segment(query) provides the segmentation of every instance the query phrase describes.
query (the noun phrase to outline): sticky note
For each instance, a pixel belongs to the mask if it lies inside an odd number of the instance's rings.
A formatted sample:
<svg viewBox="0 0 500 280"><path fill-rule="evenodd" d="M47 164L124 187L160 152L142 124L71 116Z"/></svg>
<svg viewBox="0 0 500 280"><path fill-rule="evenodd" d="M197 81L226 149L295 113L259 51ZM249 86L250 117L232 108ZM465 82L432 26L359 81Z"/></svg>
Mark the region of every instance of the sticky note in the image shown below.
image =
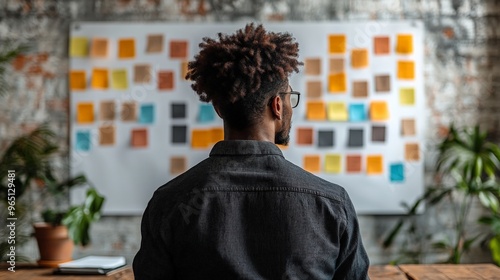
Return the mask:
<svg viewBox="0 0 500 280"><path fill-rule="evenodd" d="M403 182L405 178L404 165L401 163L394 163L390 164L390 181L393 182Z"/></svg>
<svg viewBox="0 0 500 280"><path fill-rule="evenodd" d="M396 52L400 54L411 54L413 51L413 36L410 34L399 34L397 35L396 44Z"/></svg>
<svg viewBox="0 0 500 280"><path fill-rule="evenodd" d="M224 129L221 127L211 128L211 134L212 138L211 141L212 143L216 143L220 141L224 140Z"/></svg>
<svg viewBox="0 0 500 280"><path fill-rule="evenodd" d="M186 41L182 41L172 40L174 41L170 41L170 58L179 58L183 59L187 58L188 54L188 42Z"/></svg>
<svg viewBox="0 0 500 280"><path fill-rule="evenodd" d="M69 56L72 57L84 57L88 56L88 38L84 37L73 37L70 39Z"/></svg>
<svg viewBox="0 0 500 280"><path fill-rule="evenodd" d="M400 104L403 105L415 105L415 97L414 88L401 88L400 91Z"/></svg>
<svg viewBox="0 0 500 280"><path fill-rule="evenodd" d="M346 36L341 34L334 34L329 36L329 53L332 54L341 54L345 53L346 47Z"/></svg>
<svg viewBox="0 0 500 280"><path fill-rule="evenodd" d="M389 110L388 105L386 101L372 101L370 104L370 119L373 121L384 121L388 119L389 119Z"/></svg>
<svg viewBox="0 0 500 280"><path fill-rule="evenodd" d="M140 108L139 121L141 123L146 124L150 124L154 122L155 109L154 104L142 104Z"/></svg>
<svg viewBox="0 0 500 280"><path fill-rule="evenodd" d="M173 174L179 174L185 172L187 169L187 161L186 157L182 156L174 156L170 158L170 173Z"/></svg>
<svg viewBox="0 0 500 280"><path fill-rule="evenodd" d="M352 91L353 97L358 98L364 98L368 97L368 82L366 81L353 81L352 86Z"/></svg>
<svg viewBox="0 0 500 280"><path fill-rule="evenodd" d="M92 72L92 78L91 82L92 88L97 89L107 89L109 85L108 80L108 70L103 68L94 68Z"/></svg>
<svg viewBox="0 0 500 280"><path fill-rule="evenodd" d="M175 119L182 118L186 118L186 104L184 103L172 103L171 106L171 118Z"/></svg>
<svg viewBox="0 0 500 280"><path fill-rule="evenodd" d="M212 143L212 138L211 131L206 129L193 129L191 133L191 147L194 148L208 148Z"/></svg>
<svg viewBox="0 0 500 280"><path fill-rule="evenodd" d="M70 71L70 78L69 76L70 82L70 89L73 90L85 90L87 85L86 78L86 72L83 70L74 70Z"/></svg>
<svg viewBox="0 0 500 280"><path fill-rule="evenodd" d="M338 154L327 154L325 157L325 172L330 173L340 173L341 171L341 156Z"/></svg>
<svg viewBox="0 0 500 280"><path fill-rule="evenodd" d="M307 120L314 121L325 120L326 118L326 114L325 105L323 101L308 101L307 104Z"/></svg>
<svg viewBox="0 0 500 280"><path fill-rule="evenodd" d="M409 143L405 144L405 159L408 161L418 161L420 158L419 144L417 143Z"/></svg>
<svg viewBox="0 0 500 280"><path fill-rule="evenodd" d="M345 60L342 58L331 58L330 61L329 66L330 74L341 73L345 72Z"/></svg>
<svg viewBox="0 0 500 280"><path fill-rule="evenodd" d="M111 87L114 89L123 90L128 88L128 82L127 73L126 69L114 69L116 70L112 70L111 77Z"/></svg>
<svg viewBox="0 0 500 280"><path fill-rule="evenodd" d="M163 50L163 46L164 38L162 34L155 34L153 35L148 35L147 38L147 43L146 52L149 53L161 53Z"/></svg>
<svg viewBox="0 0 500 280"><path fill-rule="evenodd" d="M351 64L352 68L366 68L368 65L368 50L366 49L353 49L351 53Z"/></svg>
<svg viewBox="0 0 500 280"><path fill-rule="evenodd" d="M161 90L172 90L174 87L174 75L173 71L165 71L163 70L158 72L158 89Z"/></svg>
<svg viewBox="0 0 500 280"><path fill-rule="evenodd" d="M415 78L415 66L413 61L398 61L397 64L397 75L398 79L409 79L411 80Z"/></svg>
<svg viewBox="0 0 500 280"><path fill-rule="evenodd" d="M210 122L214 120L215 118L215 111L212 105L210 104L200 104L199 106L198 119L197 117L198 122L203 123Z"/></svg>
<svg viewBox="0 0 500 280"><path fill-rule="evenodd" d="M317 98L321 97L322 93L322 82L320 81L307 81L306 86L306 96L309 98Z"/></svg>
<svg viewBox="0 0 500 280"><path fill-rule="evenodd" d="M328 102L327 107L327 112L328 120L333 121L346 121L349 119L348 112L346 105L344 102Z"/></svg>
<svg viewBox="0 0 500 280"><path fill-rule="evenodd" d="M378 92L390 92L391 88L390 81L390 76L388 75L378 75L376 76L375 77L375 91Z"/></svg>
<svg viewBox="0 0 500 280"><path fill-rule="evenodd" d="M318 138L317 136L318 142L318 147L333 147L334 145L334 136L335 134L333 130L318 130Z"/></svg>
<svg viewBox="0 0 500 280"><path fill-rule="evenodd" d="M311 128L297 128L297 144L304 145L312 145L313 141L313 129Z"/></svg>
<svg viewBox="0 0 500 280"><path fill-rule="evenodd" d="M90 149L91 141L90 136L90 132L88 131L77 131L76 134L76 142L75 149L79 151L89 151Z"/></svg>
<svg viewBox="0 0 500 280"><path fill-rule="evenodd" d="M108 55L108 39L104 38L93 38L91 48L91 57L96 58L106 58Z"/></svg>
<svg viewBox="0 0 500 280"><path fill-rule="evenodd" d="M383 172L383 156L381 155L368 155L366 158L366 170L368 175L373 175L382 174Z"/></svg>
<svg viewBox="0 0 500 280"><path fill-rule="evenodd" d="M305 170L312 173L316 173L320 172L321 168L321 163L320 156L318 155L305 155L303 158L303 162L304 170Z"/></svg>
<svg viewBox="0 0 500 280"><path fill-rule="evenodd" d="M131 38L126 38L122 39L119 39L118 44L118 58L121 59L125 59L134 58L135 56L135 39Z"/></svg>
<svg viewBox="0 0 500 280"><path fill-rule="evenodd" d="M377 36L379 37L374 37L374 53L377 55L385 55L390 53L390 38L386 36Z"/></svg>
<svg viewBox="0 0 500 280"><path fill-rule="evenodd" d="M151 70L151 66L147 64L136 64L138 65L134 65L134 83L138 84L145 83L149 83L151 80L152 71Z"/></svg>
<svg viewBox="0 0 500 280"><path fill-rule="evenodd" d="M171 142L175 144L186 143L187 141L187 127L183 125L174 125L173 127L172 125L171 136Z"/></svg>
<svg viewBox="0 0 500 280"><path fill-rule="evenodd" d="M345 73L339 73L337 74L330 74L329 77L329 91L332 93L344 93L346 90L346 77Z"/></svg>
<svg viewBox="0 0 500 280"><path fill-rule="evenodd" d="M372 131L371 140L374 142L385 142L386 140L386 126L380 125L375 125L373 126L372 127Z"/></svg>
<svg viewBox="0 0 500 280"><path fill-rule="evenodd" d="M182 80L186 80L186 76L188 72L188 61L184 61L182 62L181 63L181 68L180 75L181 75L180 79Z"/></svg>
<svg viewBox="0 0 500 280"><path fill-rule="evenodd" d="M100 106L99 119L103 121L111 121L115 119L115 106L116 106L114 101L110 100L111 101L102 101L100 104Z"/></svg>
<svg viewBox="0 0 500 280"><path fill-rule="evenodd" d="M111 145L115 144L116 134L116 130L115 126L101 126L103 127L99 127L99 141L100 145Z"/></svg>
<svg viewBox="0 0 500 280"><path fill-rule="evenodd" d="M77 122L80 123L90 123L94 121L94 114L93 103L89 102L82 102L77 104Z"/></svg>
<svg viewBox="0 0 500 280"><path fill-rule="evenodd" d="M367 120L367 115L364 104L350 104L349 107L349 120L353 122L356 122L363 121Z"/></svg>
<svg viewBox="0 0 500 280"><path fill-rule="evenodd" d="M147 129L141 128L139 129L133 129L131 132L131 143L130 143L132 147L137 147L135 148L143 147L147 147L148 145L148 134Z"/></svg>
<svg viewBox="0 0 500 280"><path fill-rule="evenodd" d="M136 103L131 101L127 101L127 102L122 103L121 117L122 121L136 121L137 119L137 105Z"/></svg>
<svg viewBox="0 0 500 280"><path fill-rule="evenodd" d="M348 134L348 147L363 147L364 143L364 130L362 129L349 129Z"/></svg>
<svg viewBox="0 0 500 280"><path fill-rule="evenodd" d="M362 168L362 157L359 155L347 155L346 158L346 172L349 173L357 173L361 172Z"/></svg>
<svg viewBox="0 0 500 280"><path fill-rule="evenodd" d="M321 73L321 59L319 58L306 58L305 63L305 74L308 75L320 75Z"/></svg>
<svg viewBox="0 0 500 280"><path fill-rule="evenodd" d="M416 135L415 122L415 120L413 119L402 119L401 124L401 135L404 136L412 136Z"/></svg>

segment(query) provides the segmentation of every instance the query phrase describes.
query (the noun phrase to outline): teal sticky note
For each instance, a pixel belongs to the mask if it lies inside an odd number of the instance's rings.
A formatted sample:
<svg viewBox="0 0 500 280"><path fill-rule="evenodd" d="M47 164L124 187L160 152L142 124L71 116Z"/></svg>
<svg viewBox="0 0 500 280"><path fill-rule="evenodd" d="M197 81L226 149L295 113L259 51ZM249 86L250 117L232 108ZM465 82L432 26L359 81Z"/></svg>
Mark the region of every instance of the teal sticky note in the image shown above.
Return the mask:
<svg viewBox="0 0 500 280"><path fill-rule="evenodd" d="M401 163L395 163L390 165L390 181L393 182L403 182L405 178L404 173L404 165Z"/></svg>
<svg viewBox="0 0 500 280"><path fill-rule="evenodd" d="M363 121L367 120L367 115L364 104L350 104L349 107L349 120L354 122Z"/></svg>
<svg viewBox="0 0 500 280"><path fill-rule="evenodd" d="M88 131L77 131L76 136L76 150L81 151L89 151L90 149L90 132Z"/></svg>
<svg viewBox="0 0 500 280"><path fill-rule="evenodd" d="M202 123L207 122L213 121L215 118L215 111L212 105L210 104L200 104L198 117L198 121Z"/></svg>
<svg viewBox="0 0 500 280"><path fill-rule="evenodd" d="M139 121L140 123L149 124L154 122L154 105L152 104L142 104L140 110Z"/></svg>

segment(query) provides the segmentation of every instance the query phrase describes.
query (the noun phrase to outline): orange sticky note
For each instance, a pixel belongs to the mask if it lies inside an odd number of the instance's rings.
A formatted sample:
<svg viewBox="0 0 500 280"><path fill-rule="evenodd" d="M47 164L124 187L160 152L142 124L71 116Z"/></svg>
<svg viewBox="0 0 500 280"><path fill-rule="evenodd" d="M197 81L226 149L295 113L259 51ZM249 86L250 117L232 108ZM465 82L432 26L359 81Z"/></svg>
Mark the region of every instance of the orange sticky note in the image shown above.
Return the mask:
<svg viewBox="0 0 500 280"><path fill-rule="evenodd" d="M308 98L317 98L321 97L322 93L322 83L319 79L319 81L307 81L306 88L306 94Z"/></svg>
<svg viewBox="0 0 500 280"><path fill-rule="evenodd" d="M413 61L398 61L397 66L397 77L400 79L414 79L415 77L415 66Z"/></svg>
<svg viewBox="0 0 500 280"><path fill-rule="evenodd" d="M329 77L329 91L332 93L342 93L346 92L346 77L345 73L339 73L337 74L330 74Z"/></svg>
<svg viewBox="0 0 500 280"><path fill-rule="evenodd" d="M307 104L307 119L312 121L313 120L325 120L326 118L326 112L325 105L323 101L308 101Z"/></svg>
<svg viewBox="0 0 500 280"><path fill-rule="evenodd" d="M325 172L332 173L340 173L341 171L341 155L337 154L327 154L325 157Z"/></svg>
<svg viewBox="0 0 500 280"><path fill-rule="evenodd" d="M95 38L92 40L91 53L91 57L98 58L103 58L107 57L108 53L108 40L105 38Z"/></svg>
<svg viewBox="0 0 500 280"><path fill-rule="evenodd" d="M419 144L417 143L409 143L405 145L405 159L408 161L418 161L420 158Z"/></svg>
<svg viewBox="0 0 500 280"><path fill-rule="evenodd" d="M388 105L386 101L372 101L370 104L370 119L373 121L383 121L388 119L389 117L389 112Z"/></svg>
<svg viewBox="0 0 500 280"><path fill-rule="evenodd" d="M383 172L383 156L381 155L368 155L366 159L366 170L368 175L382 174Z"/></svg>
<svg viewBox="0 0 500 280"><path fill-rule="evenodd" d="M413 36L410 34L399 34L397 35L396 46L396 52L402 54L411 54L413 51Z"/></svg>
<svg viewBox="0 0 500 280"><path fill-rule="evenodd" d="M175 156L170 158L170 173L173 174L179 174L184 172L187 168L187 161L186 157L182 156Z"/></svg>
<svg viewBox="0 0 500 280"><path fill-rule="evenodd" d="M135 39L131 38L123 38L125 39L120 39L118 42L118 58L123 59L134 58L135 56Z"/></svg>
<svg viewBox="0 0 500 280"><path fill-rule="evenodd" d="M307 58L305 61L305 74L308 75L320 75L321 73L321 59L319 58Z"/></svg>
<svg viewBox="0 0 500 280"><path fill-rule="evenodd" d="M362 157L359 155L347 155L346 158L346 171L349 173L357 173L361 172L362 168Z"/></svg>
<svg viewBox="0 0 500 280"><path fill-rule="evenodd" d="M99 141L100 145L111 145L115 144L116 134L116 130L115 126L103 126L99 128Z"/></svg>
<svg viewBox="0 0 500 280"><path fill-rule="evenodd" d="M223 128L212 128L211 130L211 134L212 138L211 141L212 143L216 143L220 141L224 140L224 132Z"/></svg>
<svg viewBox="0 0 500 280"><path fill-rule="evenodd" d="M94 121L94 114L93 103L89 102L83 102L77 104L77 122L80 123L89 123Z"/></svg>
<svg viewBox="0 0 500 280"><path fill-rule="evenodd" d="M366 49L353 49L351 53L351 66L354 68L364 68L368 66L368 50Z"/></svg>
<svg viewBox="0 0 500 280"><path fill-rule="evenodd" d="M108 71L107 69L99 68L95 68L92 72L92 80L91 82L92 88L97 89L107 89L108 87Z"/></svg>
<svg viewBox="0 0 500 280"><path fill-rule="evenodd" d="M306 145L311 145L313 142L313 129L311 128L297 128L297 144Z"/></svg>
<svg viewBox="0 0 500 280"><path fill-rule="evenodd" d="M329 52L332 54L341 54L345 53L346 47L346 36L341 34L337 34L333 35L329 35Z"/></svg>
<svg viewBox="0 0 500 280"><path fill-rule="evenodd" d="M131 146L134 147L147 147L148 145L148 134L147 129L143 128L139 128L141 129L133 129L131 133Z"/></svg>
<svg viewBox="0 0 500 280"><path fill-rule="evenodd" d="M88 39L85 37L72 37L70 40L69 52L69 56L72 57L84 57L88 56Z"/></svg>
<svg viewBox="0 0 500 280"><path fill-rule="evenodd" d="M83 70L74 70L70 72L70 89L73 90L85 90L86 88L86 72Z"/></svg>
<svg viewBox="0 0 500 280"><path fill-rule="evenodd" d="M181 76L181 80L186 80L186 76L188 72L188 61L183 61L181 64L181 72L180 70Z"/></svg>
<svg viewBox="0 0 500 280"><path fill-rule="evenodd" d="M186 41L180 41L174 40L170 42L170 58L179 58L183 59L187 58L188 54L188 42Z"/></svg>
<svg viewBox="0 0 500 280"><path fill-rule="evenodd" d="M304 165L304 169L312 173L316 173L320 172L321 168L321 164L320 157L319 155L307 155L303 157Z"/></svg>
<svg viewBox="0 0 500 280"><path fill-rule="evenodd" d="M191 147L194 148L208 148L212 143L212 134L210 130L204 129L194 129L192 130L191 139Z"/></svg>
<svg viewBox="0 0 500 280"><path fill-rule="evenodd" d="M377 55L382 55L389 54L390 50L390 41L389 37L385 36L382 36L378 37L374 37L374 53Z"/></svg>

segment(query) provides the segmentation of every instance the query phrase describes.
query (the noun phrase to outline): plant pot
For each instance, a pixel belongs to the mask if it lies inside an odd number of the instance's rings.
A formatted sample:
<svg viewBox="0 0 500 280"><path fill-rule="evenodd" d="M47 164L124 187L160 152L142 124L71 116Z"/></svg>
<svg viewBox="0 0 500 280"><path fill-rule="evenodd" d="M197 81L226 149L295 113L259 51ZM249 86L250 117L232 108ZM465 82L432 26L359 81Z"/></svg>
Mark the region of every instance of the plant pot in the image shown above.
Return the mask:
<svg viewBox="0 0 500 280"><path fill-rule="evenodd" d="M38 261L38 265L44 267L57 267L58 264L72 260L72 255L74 246L73 242L69 237L67 227L62 225L56 226L52 226L51 224L43 223L35 223L33 226L34 228L40 255L40 259Z"/></svg>

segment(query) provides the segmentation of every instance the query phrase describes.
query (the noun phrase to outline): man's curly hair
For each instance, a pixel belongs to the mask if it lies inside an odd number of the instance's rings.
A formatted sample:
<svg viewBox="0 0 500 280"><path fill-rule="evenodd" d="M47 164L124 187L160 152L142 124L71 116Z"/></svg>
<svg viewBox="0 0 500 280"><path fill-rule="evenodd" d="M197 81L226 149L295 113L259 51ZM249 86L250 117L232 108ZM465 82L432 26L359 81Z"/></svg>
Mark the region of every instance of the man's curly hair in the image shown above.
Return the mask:
<svg viewBox="0 0 500 280"><path fill-rule="evenodd" d="M290 33L281 33L267 32L263 26L250 23L245 28L237 31L232 35L218 33L218 40L205 37L199 46L201 50L189 64L186 79L194 81L191 87L199 96L201 101L211 102L218 107L223 118L232 128L241 129L257 123L265 107L268 98L280 91L285 91L288 84L288 77L293 71L298 72L298 66L304 63L297 61L299 48Z"/></svg>

